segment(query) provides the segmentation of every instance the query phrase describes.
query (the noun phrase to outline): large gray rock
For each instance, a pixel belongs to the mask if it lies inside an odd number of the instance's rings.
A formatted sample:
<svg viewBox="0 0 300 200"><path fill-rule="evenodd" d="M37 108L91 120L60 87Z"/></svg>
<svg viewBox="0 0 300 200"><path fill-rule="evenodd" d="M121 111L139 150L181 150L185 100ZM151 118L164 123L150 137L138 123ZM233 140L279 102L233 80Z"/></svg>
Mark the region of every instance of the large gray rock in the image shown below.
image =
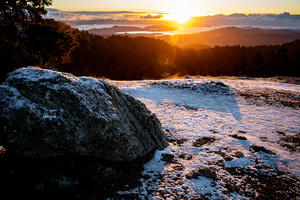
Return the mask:
<svg viewBox="0 0 300 200"><path fill-rule="evenodd" d="M59 157L67 153L74 153L85 156L91 156L112 161L131 161L149 154L152 150L165 148L167 144L165 136L155 115L148 110L143 103L124 93L115 87L102 80L86 77L76 77L70 74L32 67L17 70L9 74L8 78L0 87L0 144L18 155L33 158L43 159Z"/></svg>

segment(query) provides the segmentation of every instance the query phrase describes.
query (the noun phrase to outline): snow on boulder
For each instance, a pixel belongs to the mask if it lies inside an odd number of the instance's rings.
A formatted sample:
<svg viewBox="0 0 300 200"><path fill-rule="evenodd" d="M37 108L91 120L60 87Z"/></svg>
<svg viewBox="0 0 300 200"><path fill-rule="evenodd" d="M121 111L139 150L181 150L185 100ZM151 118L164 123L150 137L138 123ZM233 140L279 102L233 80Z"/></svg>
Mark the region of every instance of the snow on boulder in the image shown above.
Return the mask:
<svg viewBox="0 0 300 200"><path fill-rule="evenodd" d="M156 149L164 149L167 145L166 138L159 122L155 115L148 110L143 103L122 92L117 88L102 80L86 77L76 77L71 74L42 69L35 67L21 68L10 73L4 84L0 85L0 144L20 156L31 158L45 159L58 157L70 153L113 161L131 161L145 156Z"/></svg>

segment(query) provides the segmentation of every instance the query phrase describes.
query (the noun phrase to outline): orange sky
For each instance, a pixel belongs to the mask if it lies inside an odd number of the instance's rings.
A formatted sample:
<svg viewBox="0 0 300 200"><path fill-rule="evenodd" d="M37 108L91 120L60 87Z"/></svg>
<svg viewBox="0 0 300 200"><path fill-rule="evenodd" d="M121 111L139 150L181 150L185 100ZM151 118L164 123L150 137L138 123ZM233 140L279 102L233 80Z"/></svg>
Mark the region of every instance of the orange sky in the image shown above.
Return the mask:
<svg viewBox="0 0 300 200"><path fill-rule="evenodd" d="M277 13L288 12L296 14L296 13L300 13L300 0L253 0L249 1L239 0L171 0L100 0L53 0L53 7L58 9L67 10L119 10L142 11L152 11L169 12L180 7L187 9L193 12L197 15L210 14L250 13Z"/></svg>
<svg viewBox="0 0 300 200"><path fill-rule="evenodd" d="M292 14L296 14L300 13L300 0L253 0L249 1L239 0L198 0L101 0L53 0L53 7L61 10L74 11L135 11L158 12L169 13L164 15L163 19L169 20L173 20L180 23L186 23L191 17L198 16L218 14L223 14L242 13L246 14L253 13L260 13L264 14L269 13L277 14L285 12L289 12Z"/></svg>

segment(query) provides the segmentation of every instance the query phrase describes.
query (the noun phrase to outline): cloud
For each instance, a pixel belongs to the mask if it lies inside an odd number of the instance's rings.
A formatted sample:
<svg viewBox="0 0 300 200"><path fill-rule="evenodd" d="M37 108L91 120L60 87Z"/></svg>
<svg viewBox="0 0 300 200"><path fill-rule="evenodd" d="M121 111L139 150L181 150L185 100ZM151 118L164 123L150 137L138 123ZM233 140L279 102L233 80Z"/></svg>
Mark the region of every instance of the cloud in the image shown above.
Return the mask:
<svg viewBox="0 0 300 200"><path fill-rule="evenodd" d="M47 15L44 17L48 18L52 18L58 21L63 21L84 20L94 20L105 19L120 20L130 18L134 18L135 15L137 20L141 15L149 14L145 12L120 11L64 11L57 9L49 8L45 9L48 11Z"/></svg>
<svg viewBox="0 0 300 200"><path fill-rule="evenodd" d="M254 26L285 27L289 27L296 28L300 29L300 15L293 15L287 12L278 15L274 14L247 14L239 13L228 15L221 15L223 14L208 16L194 17L192 20L192 25L195 26ZM146 12L119 11L64 11L57 9L47 8L48 14L44 17L49 18L53 18L58 21L73 21L96 20L129 20L133 21L140 20L147 20L160 19L167 13L162 13L154 12L150 13Z"/></svg>
<svg viewBox="0 0 300 200"><path fill-rule="evenodd" d="M290 13L284 12L286 13L278 14L279 15L273 14L251 14L247 15L243 14L219 15L196 17L195 16L192 20L193 26L263 26L289 28L300 28L300 15L291 15Z"/></svg>
<svg viewBox="0 0 300 200"><path fill-rule="evenodd" d="M145 14L145 12L140 12L124 11L75 11L71 12L68 13L70 13L84 15L116 15L133 14Z"/></svg>
<svg viewBox="0 0 300 200"><path fill-rule="evenodd" d="M140 15L133 14L129 14L127 15L123 15L123 18L127 20L139 20L140 19Z"/></svg>
<svg viewBox="0 0 300 200"><path fill-rule="evenodd" d="M144 16L140 16L140 19L160 19L164 16L162 15L152 15L151 14Z"/></svg>

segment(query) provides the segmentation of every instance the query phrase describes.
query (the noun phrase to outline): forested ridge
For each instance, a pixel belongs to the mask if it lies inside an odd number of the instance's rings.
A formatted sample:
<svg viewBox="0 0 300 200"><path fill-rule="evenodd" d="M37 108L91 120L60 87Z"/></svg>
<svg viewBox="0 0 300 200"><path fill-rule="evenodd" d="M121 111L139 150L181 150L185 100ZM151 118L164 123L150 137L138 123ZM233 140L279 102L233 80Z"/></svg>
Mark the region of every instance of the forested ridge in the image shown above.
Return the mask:
<svg viewBox="0 0 300 200"><path fill-rule="evenodd" d="M71 71L79 74L101 76L119 80L130 79L162 78L167 76L176 74L181 75L210 75L214 76L219 75L265 77L281 75L292 76L299 76L300 56L300 40L281 45L248 47L238 46L229 46L209 48L200 50L188 49L183 49L172 46L166 42L156 39L148 37L113 36L106 38L99 36L91 35L86 32L78 32L77 39L79 45L71 51L67 62L62 64L61 68L66 71Z"/></svg>
<svg viewBox="0 0 300 200"><path fill-rule="evenodd" d="M280 45L248 47L240 46L228 46L208 48L199 50L193 49L183 49L173 46L165 41L156 38L146 37L112 36L106 38L73 28L63 23L48 19L44 19L40 16L45 13L44 7L51 4L51 1L35 1L31 4L26 1L16 1L20 4L2 0L0 14L0 57L2 61L1 70L1 80L5 79L7 73L16 68L27 66L38 66L60 70L73 73L77 75L88 75L120 80L155 79L163 78L172 75L209 75L214 76L219 75L265 77L272 76L300 76L300 40ZM27 5L28 12L35 11L32 15L22 14L24 5Z"/></svg>

